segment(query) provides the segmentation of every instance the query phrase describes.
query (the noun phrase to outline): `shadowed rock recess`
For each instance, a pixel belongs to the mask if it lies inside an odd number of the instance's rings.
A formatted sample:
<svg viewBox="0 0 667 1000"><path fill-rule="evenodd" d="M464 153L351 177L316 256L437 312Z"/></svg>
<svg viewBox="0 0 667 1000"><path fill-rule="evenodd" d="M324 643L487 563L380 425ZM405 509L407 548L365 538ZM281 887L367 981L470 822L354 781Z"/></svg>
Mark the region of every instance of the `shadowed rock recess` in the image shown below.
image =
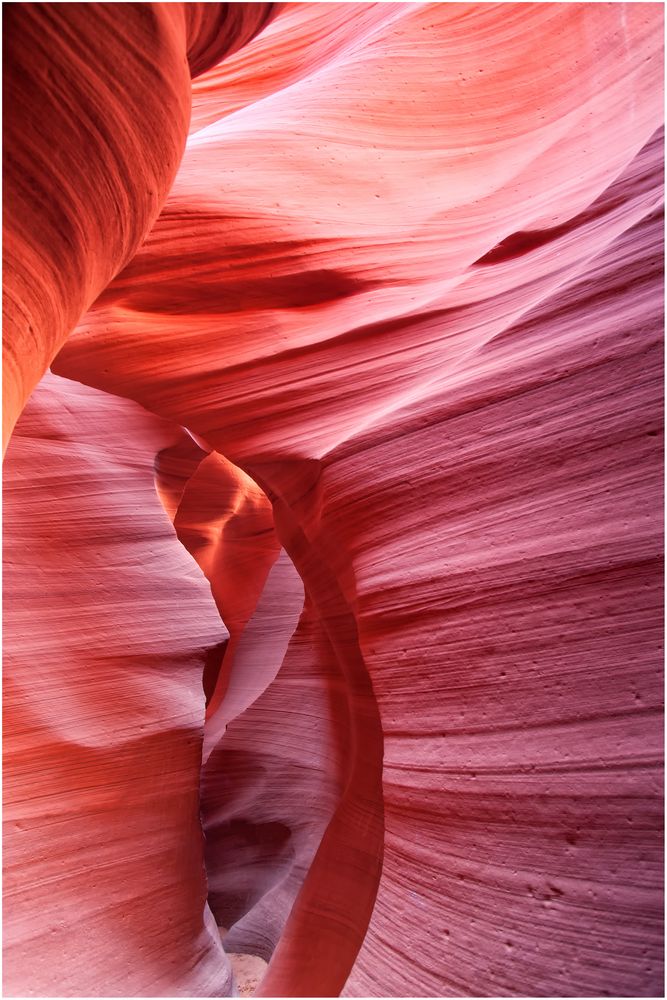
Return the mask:
<svg viewBox="0 0 667 1000"><path fill-rule="evenodd" d="M5 4L4 465L4 995L18 997L402 997L662 996L662 494L663 160L662 5L649 3L87 3Z"/></svg>

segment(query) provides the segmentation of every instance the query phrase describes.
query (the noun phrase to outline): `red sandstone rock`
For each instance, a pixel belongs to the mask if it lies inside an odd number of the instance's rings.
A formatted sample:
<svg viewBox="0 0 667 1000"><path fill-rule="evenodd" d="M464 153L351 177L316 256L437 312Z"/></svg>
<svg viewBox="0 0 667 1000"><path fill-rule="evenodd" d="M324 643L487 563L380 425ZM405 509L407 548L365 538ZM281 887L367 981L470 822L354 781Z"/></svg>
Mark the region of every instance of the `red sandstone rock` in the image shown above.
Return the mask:
<svg viewBox="0 0 667 1000"><path fill-rule="evenodd" d="M264 33L195 83L192 134L165 208L142 247L71 335L54 364L59 374L136 401L192 434L156 444L158 491L183 543L200 563L232 639L211 668L202 802L211 907L232 951L272 957L259 996L653 995L660 992L660 597L661 201L660 10L654 5L288 5ZM229 989L226 963L213 948L197 970L204 996ZM181 747L165 702L161 733L167 747ZM79 974L71 959L60 965L73 989ZM183 954L206 932L194 921ZM180 837L188 823L173 810ZM192 768L181 779L192 795Z"/></svg>
<svg viewBox="0 0 667 1000"><path fill-rule="evenodd" d="M155 493L152 469L155 453L177 441L178 430L131 403L50 375L43 379L16 427L5 462L5 641L4 894L4 990L13 996L208 996L230 987L231 976L206 900L198 790L204 707L201 674L207 650L226 635L200 570L180 545Z"/></svg>
<svg viewBox="0 0 667 1000"><path fill-rule="evenodd" d="M159 213L181 158L189 122L191 99L190 74L197 75L249 40L271 16L273 4L180 3L108 4L15 3L4 7L4 228L3 447L27 398L79 318L134 253Z"/></svg>

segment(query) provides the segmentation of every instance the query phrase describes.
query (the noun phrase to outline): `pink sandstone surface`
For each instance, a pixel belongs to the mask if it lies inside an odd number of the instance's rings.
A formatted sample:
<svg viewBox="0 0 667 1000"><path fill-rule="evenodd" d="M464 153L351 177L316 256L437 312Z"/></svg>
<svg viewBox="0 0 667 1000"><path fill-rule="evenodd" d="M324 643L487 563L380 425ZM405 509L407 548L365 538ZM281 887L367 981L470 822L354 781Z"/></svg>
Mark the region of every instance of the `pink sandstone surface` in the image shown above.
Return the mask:
<svg viewBox="0 0 667 1000"><path fill-rule="evenodd" d="M234 973L258 956L256 996L657 996L662 994L662 574L662 9L656 4L42 4L10 4L5 13L7 123L5 134L5 585L5 993L9 996L227 996L246 989Z"/></svg>

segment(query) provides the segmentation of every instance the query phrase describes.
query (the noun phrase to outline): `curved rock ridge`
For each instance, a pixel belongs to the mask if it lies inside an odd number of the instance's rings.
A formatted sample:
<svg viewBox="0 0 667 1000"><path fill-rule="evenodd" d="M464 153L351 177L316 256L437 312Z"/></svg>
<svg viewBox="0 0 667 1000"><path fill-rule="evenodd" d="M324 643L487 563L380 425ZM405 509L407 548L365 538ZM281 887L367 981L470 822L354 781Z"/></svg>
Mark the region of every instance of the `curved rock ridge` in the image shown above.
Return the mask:
<svg viewBox="0 0 667 1000"><path fill-rule="evenodd" d="M41 382L17 424L5 461L4 516L5 557L4 876L5 909L3 976L6 996L214 996L231 988L231 973L207 905L198 793L204 711L201 674L207 650L227 637L205 580L178 541L155 492L152 466L156 452L175 445L180 430L126 401L48 374Z"/></svg>
<svg viewBox="0 0 667 1000"><path fill-rule="evenodd" d="M650 4L611 10L593 5L502 7L502 34L492 7L409 5L357 49L331 57L325 68L193 134L163 214L133 262L113 283L69 341L55 364L63 373L142 400L150 408L183 422L238 464L273 458L319 458L386 412L421 396L445 367L491 338L512 317L490 314L486 325L442 321L443 310L475 309L507 289L516 316L538 302L566 265L576 266L593 248L572 242L564 263L548 254L518 289L489 268L482 275L471 266L514 232L559 226L583 211L618 176L661 123L659 40ZM550 58L535 53L535 35L554 48ZM187 344L186 366L174 345ZM151 359L160 354L160 373L154 376ZM151 339L136 349L147 328ZM261 163L251 152L261 144ZM341 390L341 371L351 372Z"/></svg>
<svg viewBox="0 0 667 1000"><path fill-rule="evenodd" d="M178 537L197 560L211 584L213 596L230 636L219 676L210 696L207 712L208 721L224 716L222 727L244 709L239 705L234 708L234 672L238 646L281 552L280 544L275 534L271 504L263 492L249 476L215 451L206 456L186 485L174 521ZM272 679L282 659L277 633L281 616L278 605L276 619L269 631L273 639L264 653L264 661ZM303 591L298 582L294 596L286 584L287 640L295 629L303 602ZM240 684L259 685L254 696L250 692L243 702L245 708L266 687L261 678L240 669ZM282 588L278 587L276 597L280 601ZM205 745L204 758L208 756L209 748Z"/></svg>
<svg viewBox="0 0 667 1000"><path fill-rule="evenodd" d="M121 616L131 656L144 612L137 595L164 625L158 656L180 657L179 686L153 685L154 724L177 795L156 828L167 853L182 842L188 858L138 865L134 888L143 895L128 947L139 952L130 974L111 959L113 913L101 909L99 983L223 996L234 988L204 900L204 851L210 907L231 951L270 959L259 996L652 996L661 994L661 685L662 173L661 10L656 4L396 4L286 4L263 32L194 82L191 133L164 208L136 254L101 293L52 362L61 379L41 385L13 440L15 487L36 470L34 508L14 508L16 545L35 536L34 561L50 550L50 499L64 475L72 484L51 565L66 561L66 538L81 530L86 585L101 572L93 496L117 567L104 613ZM47 674L41 721L11 748L27 772L14 786L21 804L42 763L61 767L63 739L44 749L52 690L84 705L88 675L65 673L70 648L44 615ZM110 657L108 680L91 671L98 724L74 712L71 739L78 749L85 729L113 768L124 767L104 690L130 663ZM123 444L107 453L105 419L75 419L65 459L50 443L60 419L55 391L123 426ZM64 871L79 871L72 851L87 828L97 837L89 856L100 864L96 822L67 788L54 799L65 812ZM34 946L30 921L54 871L49 857L12 933L15 956ZM146 941L147 916L169 870L175 920ZM141 794L137 859L155 850L154 799ZM97 982L70 950L58 964L66 991ZM207 703L200 804L205 843L195 814L205 695L193 694L204 660ZM16 874L35 866L47 841L42 815L37 836L18 854ZM92 612L82 599L76 663L90 658ZM109 900L117 893L116 867L128 841L121 836L109 844ZM71 592L55 573L51 599L62 617ZM141 478L140 517L127 524L127 498ZM193 60L207 59L212 34L202 25ZM127 826L128 807L115 801L114 821ZM18 551L26 582L35 577L27 555ZM160 560L142 559L142 546L159 546ZM17 705L26 712L26 661ZM121 711L139 720L134 692ZM91 891L87 873L68 899ZM55 926L68 920L54 893ZM20 649L26 618L11 626ZM173 718L188 703L187 725Z"/></svg>
<svg viewBox="0 0 667 1000"><path fill-rule="evenodd" d="M178 167L189 125L192 78L247 42L273 15L274 4L181 3L87 4L15 3L4 7L4 226L3 449L26 400L77 321L114 276L131 258L159 213Z"/></svg>
<svg viewBox="0 0 667 1000"><path fill-rule="evenodd" d="M440 398L406 413L401 435L357 441L327 467L331 541L353 561L357 589L360 644L378 699L384 736L385 863L373 921L345 992L352 997L378 991L378 969L387 967L395 995L656 995L662 979L661 886L661 505L661 218L656 215L630 230L597 259L585 277L540 306L481 354ZM402 534L383 529L387 506L405 511ZM413 947L426 918L431 930L417 957ZM349 518L350 506L367 511L366 529Z"/></svg>
<svg viewBox="0 0 667 1000"><path fill-rule="evenodd" d="M313 75L347 53L364 47L372 34L404 16L407 5L403 3L290 3L284 5L279 16L249 45L193 81L193 104L190 131L196 132L215 122Z"/></svg>
<svg viewBox="0 0 667 1000"><path fill-rule="evenodd" d="M211 583L212 592L230 635L215 683L211 682L203 751L202 806L210 905L220 926L231 929L224 939L227 950L270 957L277 945L281 954L279 980L272 970L266 988L273 995L296 989L304 995L339 992L364 936L377 886L381 853L380 734L377 713L357 644L353 616L322 561L300 544L289 546L298 553L300 575L277 541L271 504L251 478L215 452L205 455L194 443L183 440L159 455L158 480L181 541L197 559ZM302 940L322 896L323 885L335 867L338 885L331 895L337 920L320 928L305 957ZM303 576L309 598L296 633L304 598ZM308 808L294 810L297 802L308 803Z"/></svg>

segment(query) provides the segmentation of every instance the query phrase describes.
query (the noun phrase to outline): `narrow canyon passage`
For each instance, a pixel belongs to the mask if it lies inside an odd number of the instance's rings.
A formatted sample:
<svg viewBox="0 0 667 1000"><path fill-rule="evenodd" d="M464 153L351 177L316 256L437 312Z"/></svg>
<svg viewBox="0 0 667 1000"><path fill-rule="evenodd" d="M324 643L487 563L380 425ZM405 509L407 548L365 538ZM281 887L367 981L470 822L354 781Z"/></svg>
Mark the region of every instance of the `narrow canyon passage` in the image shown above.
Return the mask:
<svg viewBox="0 0 667 1000"><path fill-rule="evenodd" d="M217 453L205 454L185 435L179 445L157 456L157 485L180 539L207 576L222 619L230 635L210 691L203 741L201 800L209 903L229 952L256 955L268 961L279 948L268 973L267 996L288 989L302 995L335 995L344 985L366 931L378 883L382 851L381 732L371 687L359 650L353 616L323 555L311 546L284 505L274 495L274 507L252 479ZM310 926L322 911L329 913L330 929L321 928L315 940ZM300 575L281 542L293 552Z"/></svg>
<svg viewBox="0 0 667 1000"><path fill-rule="evenodd" d="M6 4L5 422L4 989L7 996L220 997L236 992L233 954L267 962L258 997L658 996L663 992L662 808L664 159L663 12L659 3L416 3Z"/></svg>

